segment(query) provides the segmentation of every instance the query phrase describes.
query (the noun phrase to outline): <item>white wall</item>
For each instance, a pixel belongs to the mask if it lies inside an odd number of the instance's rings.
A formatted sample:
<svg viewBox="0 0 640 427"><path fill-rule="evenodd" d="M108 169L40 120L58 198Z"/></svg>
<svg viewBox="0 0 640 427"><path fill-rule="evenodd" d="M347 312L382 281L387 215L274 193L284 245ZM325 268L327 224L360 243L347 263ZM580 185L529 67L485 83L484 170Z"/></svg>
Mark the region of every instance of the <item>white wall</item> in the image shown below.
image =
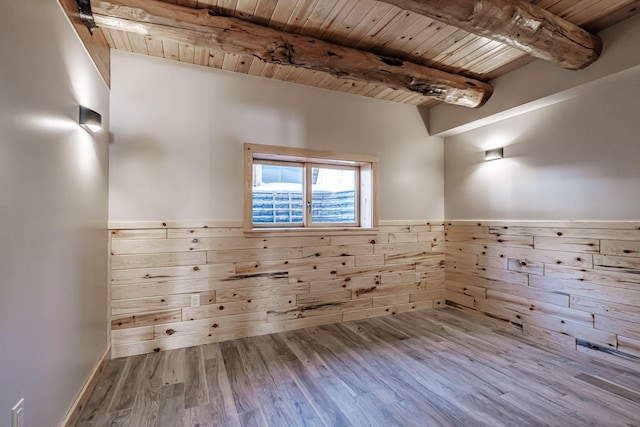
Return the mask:
<svg viewBox="0 0 640 427"><path fill-rule="evenodd" d="M382 220L411 219L443 219L443 148L441 139L429 137L422 118L415 107L227 72L121 52L113 51L111 113L114 142L110 150L110 221L185 220L242 220L242 144L246 142L373 154L379 157L379 215Z"/></svg>
<svg viewBox="0 0 640 427"><path fill-rule="evenodd" d="M445 187L446 201L445 214L447 219L576 220L640 220L640 67L636 67L590 84L573 97L549 106L445 139ZM484 150L505 145L505 159L489 162L483 162Z"/></svg>
<svg viewBox="0 0 640 427"><path fill-rule="evenodd" d="M10 408L23 396L26 402L25 425L33 427L58 425L107 345L106 247L108 148L106 131L94 139L77 125L78 104L82 103L101 112L107 124L109 103L107 87L94 67L58 3L52 0L0 1L0 201L0 426L10 426Z"/></svg>

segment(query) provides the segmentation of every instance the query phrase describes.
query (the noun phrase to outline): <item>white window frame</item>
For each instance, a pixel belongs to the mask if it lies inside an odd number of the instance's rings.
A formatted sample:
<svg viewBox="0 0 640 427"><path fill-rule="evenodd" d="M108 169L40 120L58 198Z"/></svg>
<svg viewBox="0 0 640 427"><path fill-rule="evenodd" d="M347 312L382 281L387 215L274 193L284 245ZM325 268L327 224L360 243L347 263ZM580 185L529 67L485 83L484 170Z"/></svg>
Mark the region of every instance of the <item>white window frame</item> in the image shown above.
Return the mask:
<svg viewBox="0 0 640 427"><path fill-rule="evenodd" d="M367 230L377 228L378 224L376 199L377 177L377 157L370 155L274 146L244 143L244 229L249 230L274 230L293 229L300 230L323 229ZM305 164L306 175L303 180L303 208L305 212L303 224L279 224L269 223L265 224L253 223L253 204L252 200L253 182L253 168L254 160L282 163ZM312 223L306 209L306 202L311 202L311 185L306 184L310 182L312 167L342 167L346 169L353 169L357 171L357 180L356 221L352 223Z"/></svg>

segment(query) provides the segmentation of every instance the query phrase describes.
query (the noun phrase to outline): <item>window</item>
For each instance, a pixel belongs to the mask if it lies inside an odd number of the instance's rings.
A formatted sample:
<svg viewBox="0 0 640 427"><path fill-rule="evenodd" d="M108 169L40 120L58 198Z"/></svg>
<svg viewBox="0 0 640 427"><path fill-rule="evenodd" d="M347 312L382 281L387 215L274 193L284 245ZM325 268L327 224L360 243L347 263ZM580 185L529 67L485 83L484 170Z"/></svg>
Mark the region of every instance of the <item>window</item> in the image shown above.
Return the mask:
<svg viewBox="0 0 640 427"><path fill-rule="evenodd" d="M377 166L377 160L374 156L366 155L249 144L245 144L245 228L314 228L318 227L369 228L376 226L375 204L373 199Z"/></svg>

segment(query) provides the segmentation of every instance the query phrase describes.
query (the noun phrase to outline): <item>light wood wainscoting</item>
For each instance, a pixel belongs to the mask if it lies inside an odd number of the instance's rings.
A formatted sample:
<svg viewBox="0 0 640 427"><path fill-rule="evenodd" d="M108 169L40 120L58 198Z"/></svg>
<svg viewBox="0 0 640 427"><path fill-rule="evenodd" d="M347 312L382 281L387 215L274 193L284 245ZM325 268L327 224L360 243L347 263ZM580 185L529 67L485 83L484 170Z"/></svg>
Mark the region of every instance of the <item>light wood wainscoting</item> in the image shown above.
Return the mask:
<svg viewBox="0 0 640 427"><path fill-rule="evenodd" d="M289 231L245 233L240 224L201 223L197 224L146 223L112 224L110 246L112 358L191 346L314 326L444 306L444 223L384 221L377 231ZM192 297L199 298L200 307L192 308Z"/></svg>
<svg viewBox="0 0 640 427"><path fill-rule="evenodd" d="M550 346L581 351L599 350L619 356L640 361L640 223L620 222L586 223L558 222L481 222L457 221L446 224L446 296L447 304L509 322L528 336Z"/></svg>

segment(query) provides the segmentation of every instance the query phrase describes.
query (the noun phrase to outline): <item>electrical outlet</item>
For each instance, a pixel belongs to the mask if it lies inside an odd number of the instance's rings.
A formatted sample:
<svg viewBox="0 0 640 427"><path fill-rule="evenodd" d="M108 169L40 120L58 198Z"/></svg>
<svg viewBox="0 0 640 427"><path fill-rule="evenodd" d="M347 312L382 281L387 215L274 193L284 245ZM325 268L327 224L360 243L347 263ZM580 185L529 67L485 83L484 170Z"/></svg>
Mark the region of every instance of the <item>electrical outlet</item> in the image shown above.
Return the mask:
<svg viewBox="0 0 640 427"><path fill-rule="evenodd" d="M25 427L24 418L24 397L12 408L12 427Z"/></svg>
<svg viewBox="0 0 640 427"><path fill-rule="evenodd" d="M200 307L200 295L198 294L193 294L195 295L191 295L191 308L196 308Z"/></svg>

